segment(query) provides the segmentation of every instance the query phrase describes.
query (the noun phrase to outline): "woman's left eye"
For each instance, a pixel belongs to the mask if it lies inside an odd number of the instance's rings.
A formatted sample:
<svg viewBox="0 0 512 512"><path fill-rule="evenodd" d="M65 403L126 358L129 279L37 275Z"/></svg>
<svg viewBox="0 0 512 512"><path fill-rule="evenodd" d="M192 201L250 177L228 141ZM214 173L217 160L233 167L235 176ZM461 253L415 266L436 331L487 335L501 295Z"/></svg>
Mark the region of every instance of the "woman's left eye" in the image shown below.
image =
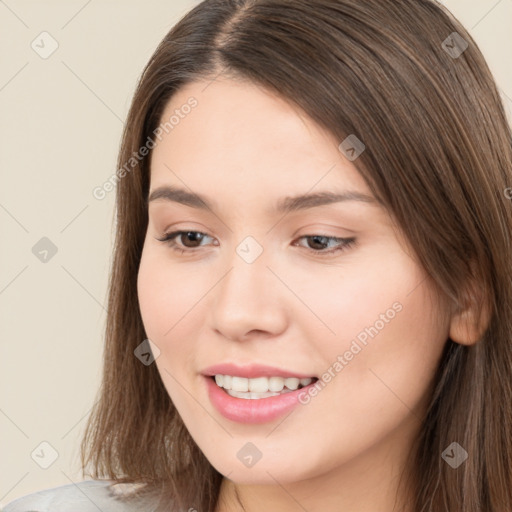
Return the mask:
<svg viewBox="0 0 512 512"><path fill-rule="evenodd" d="M325 235L316 234L314 235L307 235L301 236L298 240L306 239L309 242L313 241L316 246L322 246L320 250L309 247L303 247L312 253L322 255L329 255L347 249L356 243L356 237L346 238L342 238ZM157 238L159 241L167 244L174 250L180 253L191 253L201 245L196 246L195 243L200 242L206 237L211 238L205 233L194 231L176 231L165 235L163 239ZM328 245L332 241L338 244L328 250L322 247ZM191 242L192 246L189 246L177 243L177 238L186 244ZM297 243L292 244L297 246Z"/></svg>
<svg viewBox="0 0 512 512"><path fill-rule="evenodd" d="M309 241L313 241L315 245L319 246L329 245L329 241L333 241L338 244L328 250L320 250L320 251L306 247L307 250L314 253L324 255L329 255L348 249L356 244L356 237L346 238L334 237L326 235L314 234L316 235L306 235L299 238L298 240L305 239Z"/></svg>

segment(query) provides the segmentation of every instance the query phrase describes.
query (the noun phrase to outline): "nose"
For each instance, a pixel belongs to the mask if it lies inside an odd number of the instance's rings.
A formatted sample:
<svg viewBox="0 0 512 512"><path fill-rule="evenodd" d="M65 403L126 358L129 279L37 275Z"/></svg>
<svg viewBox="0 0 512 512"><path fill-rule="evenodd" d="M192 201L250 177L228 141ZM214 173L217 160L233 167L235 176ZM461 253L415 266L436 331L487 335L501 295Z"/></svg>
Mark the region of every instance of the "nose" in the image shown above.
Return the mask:
<svg viewBox="0 0 512 512"><path fill-rule="evenodd" d="M213 290L211 312L213 329L225 338L235 341L242 341L254 337L275 337L285 330L289 320L287 316L290 309L286 304L290 299L290 292L286 295L286 288L276 276L276 271L269 268L265 250L256 260L249 263L235 252L229 261L230 266L228 271Z"/></svg>

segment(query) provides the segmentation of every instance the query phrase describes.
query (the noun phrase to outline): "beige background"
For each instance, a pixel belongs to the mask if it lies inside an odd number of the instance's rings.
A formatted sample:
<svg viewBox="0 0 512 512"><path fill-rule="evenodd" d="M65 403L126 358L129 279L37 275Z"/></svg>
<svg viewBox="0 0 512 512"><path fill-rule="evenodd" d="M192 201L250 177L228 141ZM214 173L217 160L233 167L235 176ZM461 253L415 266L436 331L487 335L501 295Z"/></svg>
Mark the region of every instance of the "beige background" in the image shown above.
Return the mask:
<svg viewBox="0 0 512 512"><path fill-rule="evenodd" d="M91 193L114 173L122 128L139 74L161 39L186 11L199 2L191 0L155 0L150 3L139 1L90 0L56 1L0 0L0 33L3 39L0 49L0 168L2 183L0 194L1 263L0 268L0 364L0 505L39 489L82 480L78 462L79 438L99 384L107 282L111 253L114 192L99 202ZM443 3L461 20L477 41L493 71L512 121L512 0L448 0ZM45 60L30 46L45 30L58 42L58 49ZM44 264L32 253L32 247L45 236L57 247L57 253ZM39 466L52 462L52 448L59 456L46 470ZM49 36L43 36L46 50L51 49ZM53 448L39 445L47 441Z"/></svg>

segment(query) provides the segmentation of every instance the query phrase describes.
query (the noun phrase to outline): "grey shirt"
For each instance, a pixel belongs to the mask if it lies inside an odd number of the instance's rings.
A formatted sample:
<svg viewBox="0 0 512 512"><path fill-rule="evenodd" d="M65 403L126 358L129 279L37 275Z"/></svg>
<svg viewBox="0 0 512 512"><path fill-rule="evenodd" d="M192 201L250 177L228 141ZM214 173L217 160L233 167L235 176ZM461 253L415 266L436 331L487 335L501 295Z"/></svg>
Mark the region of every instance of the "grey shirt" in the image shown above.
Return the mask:
<svg viewBox="0 0 512 512"><path fill-rule="evenodd" d="M135 488L129 484L116 484L108 480L87 480L82 482L74 483L46 489L26 495L11 502L3 508L1 512L153 512L157 510L158 500L151 498L132 497L129 501L122 501L121 497L130 493ZM170 503L164 508L169 511L177 511Z"/></svg>

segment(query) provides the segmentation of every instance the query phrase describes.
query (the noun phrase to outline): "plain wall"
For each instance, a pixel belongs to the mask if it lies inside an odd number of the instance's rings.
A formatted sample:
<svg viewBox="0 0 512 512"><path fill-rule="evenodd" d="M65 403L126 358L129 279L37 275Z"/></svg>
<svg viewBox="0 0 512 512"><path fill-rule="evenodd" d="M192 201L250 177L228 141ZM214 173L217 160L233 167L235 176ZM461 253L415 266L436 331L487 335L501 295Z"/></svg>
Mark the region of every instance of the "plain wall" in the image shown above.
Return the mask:
<svg viewBox="0 0 512 512"><path fill-rule="evenodd" d="M115 191L100 201L93 197L92 190L103 183L114 173L122 129L139 74L160 41L184 13L199 2L190 0L118 1L12 1L0 2L0 141L0 168L2 184L0 190L1 263L0 268L0 462L0 505L33 491L83 480L79 467L79 444L86 418L95 398L100 379L107 284L112 247L112 232ZM451 0L443 2L473 35L492 69L512 121L512 68L510 57L512 46L512 0ZM54 44L49 36L38 36L45 30L60 46L47 59L40 56ZM59 455L47 469L40 467L52 462L53 449ZM58 250L53 256L51 243Z"/></svg>

